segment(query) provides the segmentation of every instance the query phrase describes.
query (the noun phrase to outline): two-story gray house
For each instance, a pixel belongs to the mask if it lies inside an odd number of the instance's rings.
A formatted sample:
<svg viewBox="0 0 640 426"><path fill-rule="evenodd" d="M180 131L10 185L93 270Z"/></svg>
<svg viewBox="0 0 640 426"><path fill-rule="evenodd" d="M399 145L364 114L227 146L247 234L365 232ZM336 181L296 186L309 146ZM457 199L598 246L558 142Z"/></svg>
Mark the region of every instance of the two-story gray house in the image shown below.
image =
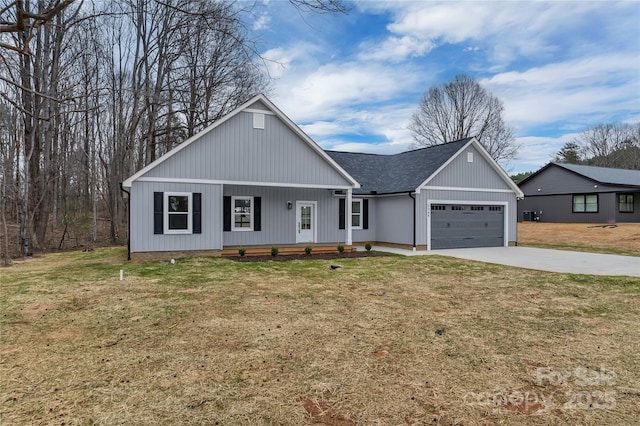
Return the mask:
<svg viewBox="0 0 640 426"><path fill-rule="evenodd" d="M183 254L207 254L236 253L239 248L254 250L274 246L303 250L306 246L335 248L339 243L347 247L368 242L424 250L453 247L504 246L516 243L517 198L523 194L474 137L394 155L376 155L325 151L263 95L258 95L124 181L122 185L130 197L129 252L132 258L177 256Z"/></svg>

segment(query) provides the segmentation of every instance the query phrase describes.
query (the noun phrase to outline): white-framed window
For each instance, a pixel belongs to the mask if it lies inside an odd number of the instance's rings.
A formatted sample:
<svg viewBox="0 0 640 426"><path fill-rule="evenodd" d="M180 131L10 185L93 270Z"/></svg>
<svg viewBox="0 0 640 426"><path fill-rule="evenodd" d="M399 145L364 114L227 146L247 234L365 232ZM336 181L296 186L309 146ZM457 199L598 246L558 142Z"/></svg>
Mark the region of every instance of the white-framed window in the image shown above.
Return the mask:
<svg viewBox="0 0 640 426"><path fill-rule="evenodd" d="M231 200L232 213L231 224L231 231L253 231L254 220L253 197L249 196L234 196Z"/></svg>
<svg viewBox="0 0 640 426"><path fill-rule="evenodd" d="M164 234L188 234L192 233L192 214L193 210L192 203L192 193L174 192L167 192L165 195L165 207Z"/></svg>
<svg viewBox="0 0 640 426"><path fill-rule="evenodd" d="M352 200L352 229L359 230L363 229L363 213L362 204L363 206L362 200Z"/></svg>
<svg viewBox="0 0 640 426"><path fill-rule="evenodd" d="M590 212L598 212L598 194L581 194L579 195L573 195L573 213Z"/></svg>

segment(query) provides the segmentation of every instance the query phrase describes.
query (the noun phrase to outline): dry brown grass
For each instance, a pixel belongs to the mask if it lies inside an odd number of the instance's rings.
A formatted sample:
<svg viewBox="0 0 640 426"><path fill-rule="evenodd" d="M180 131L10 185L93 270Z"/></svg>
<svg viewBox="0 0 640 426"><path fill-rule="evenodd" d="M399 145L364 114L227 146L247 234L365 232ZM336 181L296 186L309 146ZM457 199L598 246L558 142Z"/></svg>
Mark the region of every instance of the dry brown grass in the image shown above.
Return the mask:
<svg viewBox="0 0 640 426"><path fill-rule="evenodd" d="M615 253L617 252L635 255L640 255L640 224L594 224L527 222L519 222L518 227L518 244L526 245L578 249L588 249Z"/></svg>
<svg viewBox="0 0 640 426"><path fill-rule="evenodd" d="M341 260L342 269L330 270L331 261L240 263L225 259L190 259L169 263L126 264L122 250L107 249L89 253L63 253L23 262L2 270L0 370L1 424L119 424L123 425L230 424L424 425L555 424L609 425L633 424L640 415L640 279L599 277L536 272L435 256L406 258L386 257ZM573 375L565 380L536 380L539 367ZM597 380L581 381L582 368L588 369ZM609 370L618 375L614 381L603 380ZM120 268L125 269L125 282L117 280ZM542 403L541 396L554 397L552 403ZM528 402L517 400L526 393Z"/></svg>

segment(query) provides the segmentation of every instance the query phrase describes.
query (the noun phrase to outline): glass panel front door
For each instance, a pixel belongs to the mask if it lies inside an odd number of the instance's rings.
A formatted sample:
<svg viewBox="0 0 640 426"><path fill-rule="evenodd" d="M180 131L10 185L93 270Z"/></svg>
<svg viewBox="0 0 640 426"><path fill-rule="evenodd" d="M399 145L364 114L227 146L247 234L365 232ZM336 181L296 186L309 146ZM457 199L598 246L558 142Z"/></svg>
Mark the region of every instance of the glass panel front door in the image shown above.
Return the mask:
<svg viewBox="0 0 640 426"><path fill-rule="evenodd" d="M296 243L309 242L315 242L315 220L314 216L315 212L315 203L309 202L297 202L296 229Z"/></svg>

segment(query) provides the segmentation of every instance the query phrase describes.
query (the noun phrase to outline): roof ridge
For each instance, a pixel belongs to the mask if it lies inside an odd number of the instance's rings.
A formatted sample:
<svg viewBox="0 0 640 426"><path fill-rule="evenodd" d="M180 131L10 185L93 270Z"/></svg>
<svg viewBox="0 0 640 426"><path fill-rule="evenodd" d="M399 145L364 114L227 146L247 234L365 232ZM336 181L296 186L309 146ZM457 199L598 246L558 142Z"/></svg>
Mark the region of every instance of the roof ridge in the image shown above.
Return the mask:
<svg viewBox="0 0 640 426"><path fill-rule="evenodd" d="M590 165L580 164L568 163L556 162L552 162L552 164L555 164L561 167L568 166L585 167L587 168L604 169L620 171L639 172L640 172L640 170L634 169L619 168L613 167L609 167Z"/></svg>
<svg viewBox="0 0 640 426"><path fill-rule="evenodd" d="M329 153L331 152L342 154L367 155L377 156L382 157L390 158L392 157L424 150L440 147L456 143L467 142L474 137L468 137L460 139L443 143L433 145L406 150L398 153L390 154L371 153L363 152L344 151L332 150L324 150Z"/></svg>

